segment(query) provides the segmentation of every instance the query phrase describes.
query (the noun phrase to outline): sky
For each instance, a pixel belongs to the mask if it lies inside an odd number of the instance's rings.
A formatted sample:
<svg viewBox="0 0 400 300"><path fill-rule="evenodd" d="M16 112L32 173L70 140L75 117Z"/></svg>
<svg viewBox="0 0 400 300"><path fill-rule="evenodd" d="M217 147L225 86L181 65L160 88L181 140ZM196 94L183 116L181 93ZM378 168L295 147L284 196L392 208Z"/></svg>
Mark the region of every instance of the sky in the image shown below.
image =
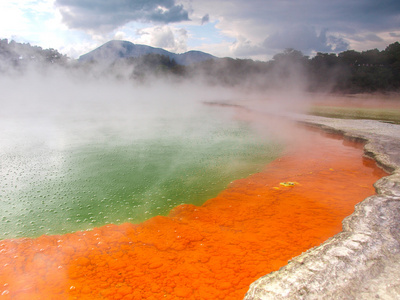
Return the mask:
<svg viewBox="0 0 400 300"><path fill-rule="evenodd" d="M205 51L218 57L247 58L265 61L287 48L293 48L311 56L318 52L337 53L347 50L362 51L372 49L384 50L389 44L400 40L400 0L224 0L0 0L0 38L47 48L53 48L72 58L76 58L114 39L163 48L174 53L181 53L191 50Z"/></svg>

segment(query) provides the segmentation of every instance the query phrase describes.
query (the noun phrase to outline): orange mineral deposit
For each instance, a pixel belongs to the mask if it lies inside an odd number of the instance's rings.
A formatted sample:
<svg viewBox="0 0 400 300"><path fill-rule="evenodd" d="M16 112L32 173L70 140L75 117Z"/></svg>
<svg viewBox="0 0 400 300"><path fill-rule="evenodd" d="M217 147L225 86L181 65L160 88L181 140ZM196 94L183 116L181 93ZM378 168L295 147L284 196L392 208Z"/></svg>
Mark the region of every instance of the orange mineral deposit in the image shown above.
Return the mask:
<svg viewBox="0 0 400 300"><path fill-rule="evenodd" d="M181 205L173 209L167 217L158 216L140 224L108 225L88 231L56 236L42 236L36 239L26 238L0 241L0 299L157 299L242 299L251 283L258 278L285 265L290 259L315 246L341 231L341 221L353 212L355 204L374 193L373 182L386 174L376 166L373 161L362 157L362 146L334 138L325 137L317 133L310 133L312 142L297 148L270 164L261 172L234 182L217 197L208 201L201 206Z"/></svg>

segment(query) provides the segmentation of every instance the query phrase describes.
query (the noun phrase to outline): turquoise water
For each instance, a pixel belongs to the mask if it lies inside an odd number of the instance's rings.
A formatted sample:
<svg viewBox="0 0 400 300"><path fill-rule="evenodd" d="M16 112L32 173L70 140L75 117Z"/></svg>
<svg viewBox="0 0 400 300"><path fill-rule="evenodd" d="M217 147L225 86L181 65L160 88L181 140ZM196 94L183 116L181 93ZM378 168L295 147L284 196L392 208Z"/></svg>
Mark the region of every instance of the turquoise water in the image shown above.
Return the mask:
<svg viewBox="0 0 400 300"><path fill-rule="evenodd" d="M156 215L167 215L170 209L182 203L200 205L220 192L232 181L258 171L279 154L280 146L257 135L248 124L235 120L236 108L209 106L199 103L183 108L154 107L154 103L129 104L125 101L95 106L90 101L81 107L76 101L75 106L44 106L19 114L3 116L0 126L7 128L0 136L2 144L0 148L1 178L0 198L1 202L0 239L26 236L35 237L44 234L58 234L93 228L109 223L140 222Z"/></svg>

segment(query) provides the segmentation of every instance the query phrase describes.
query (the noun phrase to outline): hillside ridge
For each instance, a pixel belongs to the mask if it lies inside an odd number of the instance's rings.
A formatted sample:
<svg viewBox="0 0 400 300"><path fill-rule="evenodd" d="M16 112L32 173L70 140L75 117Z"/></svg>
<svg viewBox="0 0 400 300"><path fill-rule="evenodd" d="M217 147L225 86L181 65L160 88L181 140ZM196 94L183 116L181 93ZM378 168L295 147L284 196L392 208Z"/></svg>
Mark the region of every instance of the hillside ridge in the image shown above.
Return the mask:
<svg viewBox="0 0 400 300"><path fill-rule="evenodd" d="M128 41L116 40L112 40L85 54L80 56L78 60L81 62L95 61L106 62L112 62L119 59L128 58L135 58L150 54L156 54L166 56L176 61L176 63L183 65L188 65L212 59L218 59L215 56L201 51L192 50L181 54L174 53L163 49L140 44L135 44Z"/></svg>

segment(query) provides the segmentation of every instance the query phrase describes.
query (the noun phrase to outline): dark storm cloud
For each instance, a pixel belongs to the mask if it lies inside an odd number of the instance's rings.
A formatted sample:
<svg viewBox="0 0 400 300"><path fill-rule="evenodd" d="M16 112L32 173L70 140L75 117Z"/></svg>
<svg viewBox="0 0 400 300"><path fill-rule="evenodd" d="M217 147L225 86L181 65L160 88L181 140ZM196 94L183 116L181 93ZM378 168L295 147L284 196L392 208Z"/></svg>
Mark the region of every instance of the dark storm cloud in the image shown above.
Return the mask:
<svg viewBox="0 0 400 300"><path fill-rule="evenodd" d="M220 27L231 33L231 24L235 24L235 29L238 33L236 37L237 41L232 48L235 54L242 56L251 55L255 52L259 55L266 55L289 48L299 50L308 55L315 52L339 52L347 50L356 44L377 45L381 46L385 44L383 37L391 32L395 34L400 30L400 0L394 0L302 0L286 0L282 1L268 0L229 0L229 6L225 5L229 10L224 11L222 15L220 11L214 13L222 16Z"/></svg>
<svg viewBox="0 0 400 300"><path fill-rule="evenodd" d="M201 21L201 25L205 24L209 22L209 14L207 14L203 16Z"/></svg>
<svg viewBox="0 0 400 300"><path fill-rule="evenodd" d="M305 54L310 54L311 51L322 52L337 52L346 50L348 47L348 43L342 39L327 35L327 30L325 29L318 33L313 27L305 26L290 26L290 27L283 29L272 34L264 41L263 46L270 49L279 49L294 48L301 51Z"/></svg>
<svg viewBox="0 0 400 300"><path fill-rule="evenodd" d="M188 20L188 12L180 5L175 4L175 0L82 0L56 0L55 4L59 9L62 15L64 21L70 28L74 28L97 31L109 31L114 29L131 21L137 21L163 23L167 23L178 22Z"/></svg>
<svg viewBox="0 0 400 300"><path fill-rule="evenodd" d="M392 28L399 28L400 22L400 1L396 0L337 0L333 1L319 0L281 1L275 2L267 0L263 5L259 6L254 14L261 18L261 14L269 21L274 24L290 24L317 25L330 28L329 30L338 29L343 30L356 31L360 29L378 30ZM259 0L254 2L260 4Z"/></svg>
<svg viewBox="0 0 400 300"><path fill-rule="evenodd" d="M379 42L383 41L382 38L381 38L375 34L367 34L367 35L363 37L363 38L359 40L362 41L368 41Z"/></svg>

